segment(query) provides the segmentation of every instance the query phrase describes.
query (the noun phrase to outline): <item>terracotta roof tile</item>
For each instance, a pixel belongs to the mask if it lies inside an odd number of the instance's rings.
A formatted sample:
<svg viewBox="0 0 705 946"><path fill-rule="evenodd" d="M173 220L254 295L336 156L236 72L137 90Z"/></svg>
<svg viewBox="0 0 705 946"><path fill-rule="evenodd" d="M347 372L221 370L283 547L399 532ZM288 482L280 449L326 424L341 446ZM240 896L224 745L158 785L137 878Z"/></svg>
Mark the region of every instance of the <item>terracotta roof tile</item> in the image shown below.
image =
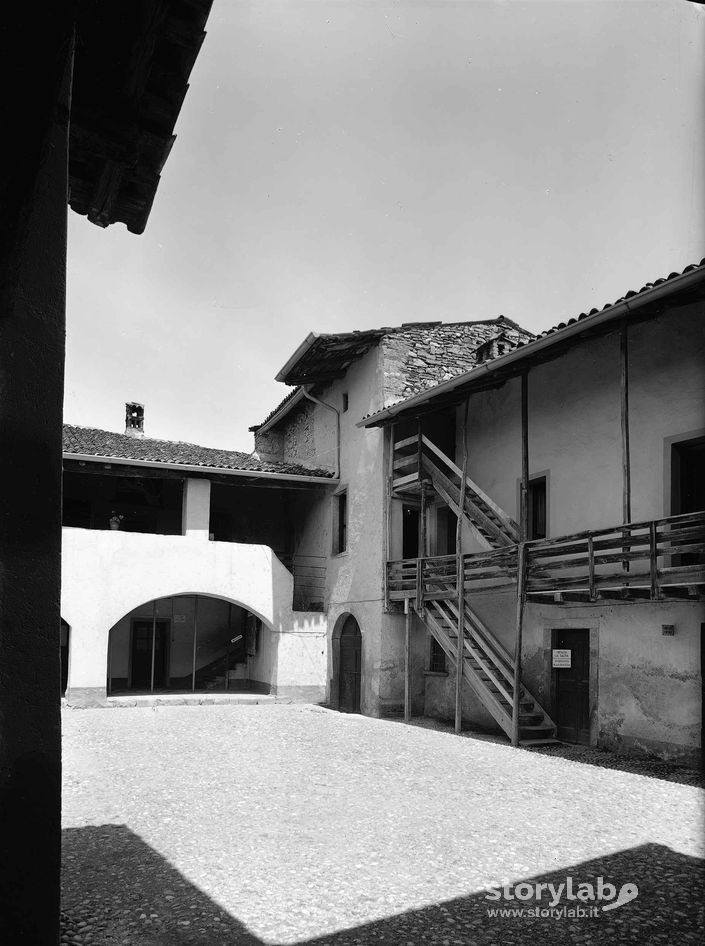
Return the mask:
<svg viewBox="0 0 705 946"><path fill-rule="evenodd" d="M194 444L127 435L93 428L64 424L63 433L64 454L135 460L151 463L178 464L207 468L251 472L261 472L308 476L333 477L330 471L306 467L299 463L263 460L254 455L239 452L199 446Z"/></svg>

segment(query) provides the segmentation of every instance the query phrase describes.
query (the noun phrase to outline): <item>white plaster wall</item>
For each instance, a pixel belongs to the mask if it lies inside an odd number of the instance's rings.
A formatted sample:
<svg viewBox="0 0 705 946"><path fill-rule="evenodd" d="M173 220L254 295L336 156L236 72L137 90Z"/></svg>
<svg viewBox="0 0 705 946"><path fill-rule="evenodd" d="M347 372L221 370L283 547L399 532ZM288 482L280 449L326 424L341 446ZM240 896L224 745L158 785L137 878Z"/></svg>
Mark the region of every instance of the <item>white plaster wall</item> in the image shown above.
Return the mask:
<svg viewBox="0 0 705 946"><path fill-rule="evenodd" d="M523 642L523 675L528 685L540 699L547 700L550 689L550 666L546 647L547 631L566 627L596 628L598 653L597 680L597 742L606 748L636 750L668 756L692 756L700 748L701 698L700 647L701 624L705 619L705 606L701 603L646 603L560 607L530 604L526 608ZM675 637L663 636L663 624L675 625Z"/></svg>
<svg viewBox="0 0 705 946"><path fill-rule="evenodd" d="M71 644L69 689L105 687L109 629L137 607L156 598L185 594L210 595L232 601L250 610L264 621L263 643L272 655L268 670L277 685L304 685L325 687L326 664L324 655L317 663L311 658L318 652L311 646L327 628L325 615L291 611L293 577L266 546L203 541L197 538L64 528L63 533L62 615L71 628ZM288 634L291 640L281 644Z"/></svg>
<svg viewBox="0 0 705 946"><path fill-rule="evenodd" d="M610 526L622 521L622 456L620 414L620 340L618 333L578 344L556 360L531 368L529 375L529 475L548 473L548 526L551 537ZM705 428L705 308L700 304L670 311L655 319L629 327L630 435L632 492L632 522L670 515L670 455L665 455L664 439ZM521 470L520 380L514 379L497 389L470 396L468 431L470 477L513 518L519 520L518 489ZM458 456L462 456L460 443L464 406L458 408Z"/></svg>
<svg viewBox="0 0 705 946"><path fill-rule="evenodd" d="M670 444L665 444L666 439L705 431L705 305L701 303L668 312L663 316L630 330L630 438L632 493L632 521L671 515L670 492Z"/></svg>

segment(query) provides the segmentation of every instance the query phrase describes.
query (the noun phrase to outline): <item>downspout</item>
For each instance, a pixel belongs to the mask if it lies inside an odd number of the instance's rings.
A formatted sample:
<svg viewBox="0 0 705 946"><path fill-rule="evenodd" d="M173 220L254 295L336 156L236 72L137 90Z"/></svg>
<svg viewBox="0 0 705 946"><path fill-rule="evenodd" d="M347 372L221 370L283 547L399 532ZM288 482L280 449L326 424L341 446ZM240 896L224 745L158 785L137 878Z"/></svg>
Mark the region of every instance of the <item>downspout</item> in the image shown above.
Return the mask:
<svg viewBox="0 0 705 946"><path fill-rule="evenodd" d="M309 400L333 412L336 416L336 461L335 478L340 479L340 412L331 405L313 396L308 389L306 385L302 385L302 390L305 397Z"/></svg>

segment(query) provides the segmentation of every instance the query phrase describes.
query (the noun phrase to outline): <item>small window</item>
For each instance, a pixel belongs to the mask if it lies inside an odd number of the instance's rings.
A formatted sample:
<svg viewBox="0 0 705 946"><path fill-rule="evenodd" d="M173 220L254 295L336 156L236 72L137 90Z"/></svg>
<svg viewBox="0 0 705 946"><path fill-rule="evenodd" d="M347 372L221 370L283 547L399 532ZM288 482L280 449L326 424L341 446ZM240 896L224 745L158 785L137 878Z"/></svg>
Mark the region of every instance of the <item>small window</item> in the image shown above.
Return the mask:
<svg viewBox="0 0 705 946"><path fill-rule="evenodd" d="M547 500L546 477L544 476L530 480L528 492L528 540L534 540L546 538L547 532Z"/></svg>
<svg viewBox="0 0 705 946"><path fill-rule="evenodd" d="M342 395L342 412L347 412L349 404L349 400L348 393L344 392Z"/></svg>
<svg viewBox="0 0 705 946"><path fill-rule="evenodd" d="M347 492L339 493L335 498L335 530L334 553L339 554L347 550L347 519L348 515L347 500Z"/></svg>
<svg viewBox="0 0 705 946"><path fill-rule="evenodd" d="M447 662L446 655L441 646L435 638L431 636L430 643L429 672L438 673L447 673Z"/></svg>

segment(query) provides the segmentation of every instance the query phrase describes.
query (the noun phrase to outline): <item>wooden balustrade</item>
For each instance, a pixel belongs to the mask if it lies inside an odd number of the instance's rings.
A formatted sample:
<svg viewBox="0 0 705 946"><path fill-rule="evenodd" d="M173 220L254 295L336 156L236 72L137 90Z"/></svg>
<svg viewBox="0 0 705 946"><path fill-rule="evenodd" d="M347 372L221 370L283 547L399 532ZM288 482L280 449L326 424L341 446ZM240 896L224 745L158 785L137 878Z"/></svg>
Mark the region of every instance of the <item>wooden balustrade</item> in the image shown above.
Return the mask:
<svg viewBox="0 0 705 946"><path fill-rule="evenodd" d="M591 601L606 597L629 595L657 600L674 590L705 584L705 511L645 522L628 524L526 543L525 589L531 600L551 599L557 592L575 594ZM390 601L414 598L419 608L426 601L458 598L458 556L450 555L388 562L388 588ZM496 590L515 584L517 576L517 545L463 556L463 583L466 592Z"/></svg>

